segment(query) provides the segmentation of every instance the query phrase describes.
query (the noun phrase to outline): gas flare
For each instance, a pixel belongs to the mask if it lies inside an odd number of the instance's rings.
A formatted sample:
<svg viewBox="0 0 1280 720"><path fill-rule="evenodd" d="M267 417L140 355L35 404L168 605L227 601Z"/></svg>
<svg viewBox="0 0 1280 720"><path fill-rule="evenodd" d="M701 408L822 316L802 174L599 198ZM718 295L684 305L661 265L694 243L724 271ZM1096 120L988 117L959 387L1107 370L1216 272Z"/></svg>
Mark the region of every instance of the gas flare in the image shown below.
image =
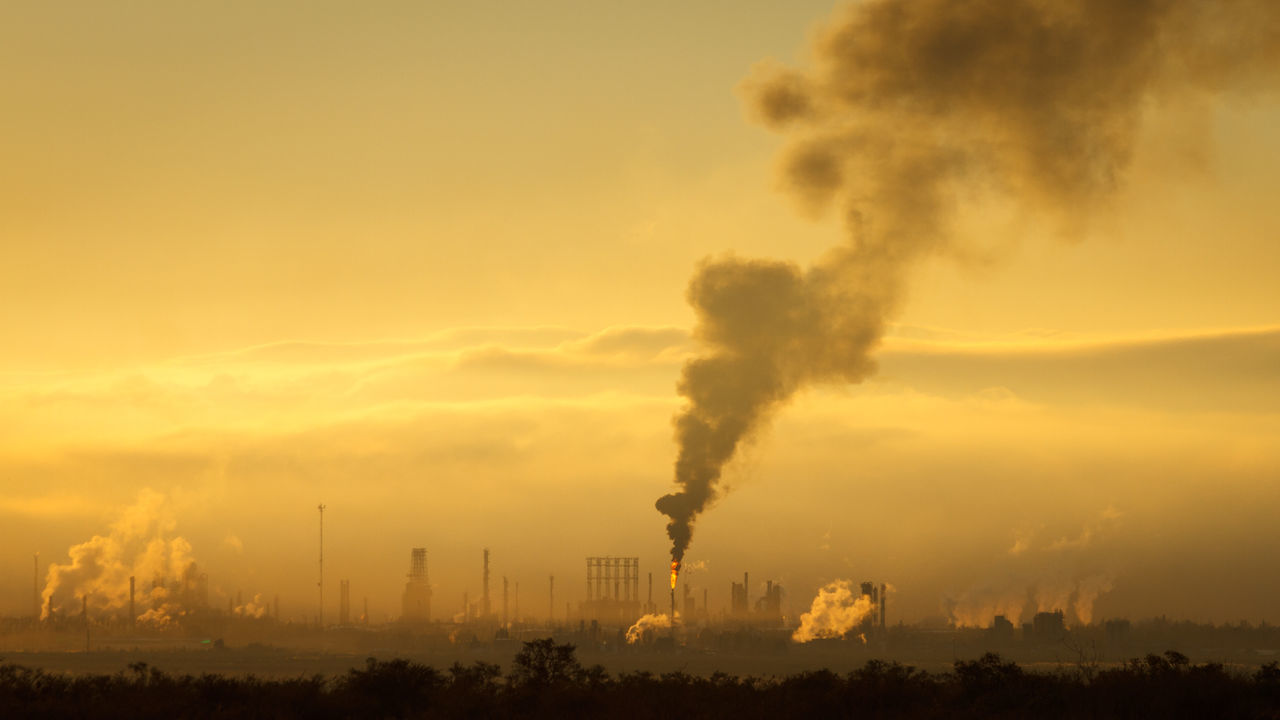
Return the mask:
<svg viewBox="0 0 1280 720"><path fill-rule="evenodd" d="M837 206L846 228L846 239L806 268L792 262L723 256L701 262L686 291L702 352L686 361L676 389L685 402L674 419L676 441L675 490L657 499L655 508L666 516L673 560L683 560L698 517L719 498L724 467L798 391L818 383L858 383L876 372L875 355L889 320L901 307L913 268L928 256L965 256L967 238L956 231L962 208L986 201L1008 206L1018 218L1042 217L1068 235L1081 235L1094 211L1107 208L1132 162L1144 114L1168 101L1199 105L1206 96L1270 87L1280 68L1280 43L1274 42L1280 7L1274 0L1173 1L1037 0L1030 2L955 2L951 0L865 0L843 8L813 37L810 67L797 69L762 62L742 86L751 109L766 126L784 133L789 141L781 162L783 183L811 212Z"/></svg>
<svg viewBox="0 0 1280 720"><path fill-rule="evenodd" d="M677 584L678 575L680 567L680 563L679 560L673 560L671 564L670 583L670 587L673 591Z"/></svg>

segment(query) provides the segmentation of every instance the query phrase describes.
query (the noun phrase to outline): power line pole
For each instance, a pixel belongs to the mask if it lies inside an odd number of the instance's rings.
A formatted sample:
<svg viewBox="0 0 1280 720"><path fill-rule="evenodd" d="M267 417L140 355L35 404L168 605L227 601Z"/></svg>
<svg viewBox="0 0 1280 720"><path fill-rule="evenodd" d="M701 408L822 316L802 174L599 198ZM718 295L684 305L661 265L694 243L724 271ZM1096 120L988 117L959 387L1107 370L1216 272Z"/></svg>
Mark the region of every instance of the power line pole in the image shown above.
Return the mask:
<svg viewBox="0 0 1280 720"><path fill-rule="evenodd" d="M322 502L318 507L320 517L319 522L319 580L318 584L319 590L319 602L318 625L322 630L323 626L323 528L323 513L326 507Z"/></svg>

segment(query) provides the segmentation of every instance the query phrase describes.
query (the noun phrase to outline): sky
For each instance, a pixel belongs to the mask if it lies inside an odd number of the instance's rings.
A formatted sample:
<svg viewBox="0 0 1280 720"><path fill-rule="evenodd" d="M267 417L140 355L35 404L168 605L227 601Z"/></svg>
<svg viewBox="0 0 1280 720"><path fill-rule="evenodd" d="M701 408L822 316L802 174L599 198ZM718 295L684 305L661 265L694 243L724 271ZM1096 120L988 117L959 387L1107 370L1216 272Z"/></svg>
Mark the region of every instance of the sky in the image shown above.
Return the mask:
<svg viewBox="0 0 1280 720"><path fill-rule="evenodd" d="M346 577L377 619L396 616L410 547L427 547L436 617L450 616L479 594L481 548L492 548L495 576L521 583L521 610L545 615L547 576L556 575L557 603L582 600L585 555L636 555L662 586L669 546L654 500L671 489L680 366L703 348L685 290L704 258L774 258L809 265L846 236L838 211L816 212L787 191L778 173L785 141L754 116L744 83L763 60L805 68L811 43L840 13L828 2L170 3L8 2L0 10L0 611L29 612L32 552L47 566L139 506L164 517L153 532L186 538L218 601L234 593L279 595L285 616L315 615L319 503L325 503L326 614L336 614L337 579ZM890 620L988 623L991 613L1080 604L1079 619L1162 616L1219 622L1277 620L1280 495L1280 222L1271 191L1280 177L1280 103L1262 89L1143 101L1132 155L1105 207L1083 208L1075 231L982 200L961 208L954 233L965 241L915 264L865 382L808 384L770 415L726 467L721 498L697 520L684 581L722 607L741 572L782 583L798 612L824 582L842 578L892 584Z"/></svg>

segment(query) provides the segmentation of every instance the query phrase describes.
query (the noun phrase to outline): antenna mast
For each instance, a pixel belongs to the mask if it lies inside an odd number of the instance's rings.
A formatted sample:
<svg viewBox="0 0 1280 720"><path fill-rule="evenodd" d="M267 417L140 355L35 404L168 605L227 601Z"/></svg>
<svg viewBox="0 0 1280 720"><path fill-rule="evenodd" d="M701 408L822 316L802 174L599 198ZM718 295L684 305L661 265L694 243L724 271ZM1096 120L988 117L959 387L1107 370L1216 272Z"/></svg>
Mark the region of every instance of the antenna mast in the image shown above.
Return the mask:
<svg viewBox="0 0 1280 720"><path fill-rule="evenodd" d="M319 604L318 625L322 630L323 626L323 527L323 513L326 507L322 502L318 507L320 517L319 524L319 539L320 543L319 548L319 580L318 584L319 590Z"/></svg>

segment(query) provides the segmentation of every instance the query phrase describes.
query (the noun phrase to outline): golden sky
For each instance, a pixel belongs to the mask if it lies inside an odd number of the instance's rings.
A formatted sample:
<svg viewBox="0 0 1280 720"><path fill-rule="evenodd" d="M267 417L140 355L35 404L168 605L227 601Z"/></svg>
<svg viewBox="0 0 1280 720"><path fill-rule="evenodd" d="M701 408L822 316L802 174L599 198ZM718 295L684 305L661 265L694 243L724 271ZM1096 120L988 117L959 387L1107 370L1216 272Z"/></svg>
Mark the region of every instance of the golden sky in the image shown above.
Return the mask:
<svg viewBox="0 0 1280 720"><path fill-rule="evenodd" d="M584 555L636 554L661 578L668 545L653 500L670 489L677 375L697 347L684 289L699 259L729 253L810 262L843 236L838 217L809 215L777 187L778 138L754 124L737 88L761 59L804 65L806 40L832 9L830 2L554 2L7 3L0 10L0 539L0 613L28 611L31 551L48 563L108 525L147 488L159 493L217 592L279 593L286 612L307 616L315 587L315 504L326 502L326 578L348 578L378 616L395 615L409 547L427 546L439 616L459 612L463 592L479 593L481 547L493 548L496 574L522 583L527 611L545 613L545 576L554 573L564 601L580 598ZM825 579L875 579L893 583L901 620L989 610L1010 597L1104 578L1094 616L1165 615L1203 620L1277 619L1280 488L1280 221L1273 194L1280 177L1280 104L1261 94L1144 107L1136 153L1112 204L1075 237L985 204L961 212L965 255L933 258L917 268L869 383L809 388L783 409L725 475L731 492L698 521L688 583L710 587L714 607L743 570L784 583L797 610Z"/></svg>

